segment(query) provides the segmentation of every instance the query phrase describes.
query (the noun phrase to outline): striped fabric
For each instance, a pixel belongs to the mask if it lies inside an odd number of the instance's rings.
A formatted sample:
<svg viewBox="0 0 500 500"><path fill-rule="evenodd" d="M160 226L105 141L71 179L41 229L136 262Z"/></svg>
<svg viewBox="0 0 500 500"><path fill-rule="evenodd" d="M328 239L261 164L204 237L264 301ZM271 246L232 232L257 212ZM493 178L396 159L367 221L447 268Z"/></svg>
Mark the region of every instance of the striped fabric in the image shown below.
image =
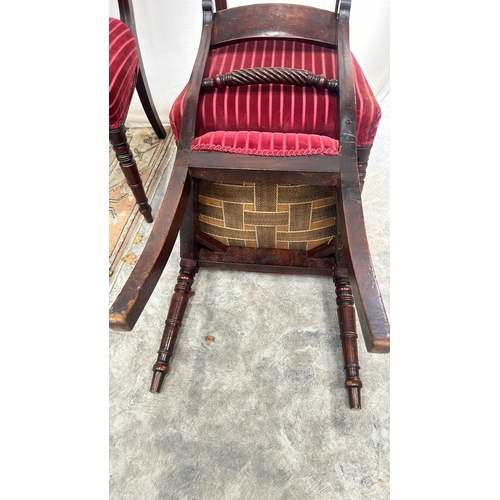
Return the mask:
<svg viewBox="0 0 500 500"><path fill-rule="evenodd" d="M227 132L245 131L250 132L293 134L312 134L336 140L339 135L337 119L338 107L338 98L330 95L325 91L284 85L268 84L227 88L223 90L216 90L201 96L198 114L195 148L215 149L226 146L219 143L214 145L214 136L203 137L207 134L218 131ZM211 77L237 69L260 67L288 67L307 70L333 79L337 78L337 56L336 51L309 43L286 40L259 40L236 43L214 49L210 52L204 77ZM368 146L372 144L381 115L380 108L357 61L353 58L357 106L357 146ZM178 139L182 117L182 109L186 88L172 106L170 121L174 135ZM279 155L310 154L310 152L298 152L292 142L286 142ZM256 154L250 147L245 154Z"/></svg>
<svg viewBox="0 0 500 500"><path fill-rule="evenodd" d="M123 124L127 115L135 87L139 64L138 52L135 40L131 31L122 21L113 18L109 18L109 126L110 130L117 129Z"/></svg>
<svg viewBox="0 0 500 500"><path fill-rule="evenodd" d="M220 131L206 133L193 141L192 150L215 151L263 156L282 156L321 155L335 156L339 154L338 147L338 141L329 137L312 134L297 134L293 133L244 131L233 132Z"/></svg>

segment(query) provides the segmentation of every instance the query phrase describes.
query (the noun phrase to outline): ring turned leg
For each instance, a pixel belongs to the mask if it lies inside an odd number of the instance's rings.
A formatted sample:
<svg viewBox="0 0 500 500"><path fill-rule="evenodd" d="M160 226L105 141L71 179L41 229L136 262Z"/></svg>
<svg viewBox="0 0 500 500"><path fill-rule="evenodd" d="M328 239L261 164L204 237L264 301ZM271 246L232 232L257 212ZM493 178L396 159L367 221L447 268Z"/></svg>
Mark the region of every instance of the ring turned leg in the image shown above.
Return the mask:
<svg viewBox="0 0 500 500"><path fill-rule="evenodd" d="M371 150L371 146L357 148L357 155L358 171L359 183L361 192L363 191L364 183L366 175L366 171Z"/></svg>
<svg viewBox="0 0 500 500"><path fill-rule="evenodd" d="M124 124L118 129L109 131L109 139L117 158L122 171L139 207L139 211L148 223L153 221L151 206L148 204L148 200L144 189L137 165L127 140L126 135L126 130Z"/></svg>
<svg viewBox="0 0 500 500"><path fill-rule="evenodd" d="M178 332L182 324L182 319L191 293L191 289L196 271L196 261L185 259L181 259L180 271L171 301L166 323L161 342L157 360L153 367L153 377L150 389L151 393L159 393L165 376L169 369L168 364L173 351Z"/></svg>
<svg viewBox="0 0 500 500"><path fill-rule="evenodd" d="M335 276L337 311L345 366L346 380L345 384L348 391L350 406L351 409L361 409L361 396L360 391L362 387L362 383L359 377L359 371L356 327L354 301L348 275L347 269L335 269Z"/></svg>

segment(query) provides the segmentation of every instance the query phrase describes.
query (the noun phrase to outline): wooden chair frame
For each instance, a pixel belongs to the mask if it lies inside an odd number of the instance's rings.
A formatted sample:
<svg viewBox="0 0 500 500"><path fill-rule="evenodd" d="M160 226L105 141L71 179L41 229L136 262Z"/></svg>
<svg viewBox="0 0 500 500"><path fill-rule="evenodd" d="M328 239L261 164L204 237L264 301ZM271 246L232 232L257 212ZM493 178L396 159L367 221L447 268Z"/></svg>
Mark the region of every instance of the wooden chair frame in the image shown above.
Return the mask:
<svg viewBox="0 0 500 500"><path fill-rule="evenodd" d="M150 390L159 392L171 356L195 275L200 266L267 272L310 274L332 276L336 286L338 316L345 363L346 383L351 408L361 408L355 313L355 303L367 350L376 353L389 352L389 324L373 268L364 222L361 195L362 178L367 159L365 150L359 154L356 144L356 110L354 80L349 45L349 26L350 0L338 1L334 12L296 5L274 4L272 34L265 22L265 14L271 6L265 4L227 9L225 1L215 0L217 10L214 14L213 0L202 0L203 24L200 45L185 97L177 154L164 200L146 246L123 289L110 309L110 327L116 330L131 331L158 282L180 231L180 272L171 302ZM264 37L301 38L338 47L338 93L340 124L340 156L266 157L239 155L235 166L235 155L212 151L191 151L195 134L198 102L203 86L212 85L202 80L210 47L244 37ZM334 186L337 198L337 236L333 243L308 251L257 249L228 247L197 230L196 197L210 183L221 180L231 182L264 182ZM250 12L252 21L241 27L241 16Z"/></svg>
<svg viewBox="0 0 500 500"><path fill-rule="evenodd" d="M138 205L140 213L143 215L147 222L153 222L152 210L147 198L142 182L138 168L126 136L126 129L124 123L117 129L113 129L109 130L109 139L117 158L122 171ZM139 60L139 68L135 87L146 115L158 138L161 139L166 139L166 131L160 119L152 98L144 67L137 35L133 5L131 0L118 0L120 16L120 20L124 22L132 32L136 42Z"/></svg>

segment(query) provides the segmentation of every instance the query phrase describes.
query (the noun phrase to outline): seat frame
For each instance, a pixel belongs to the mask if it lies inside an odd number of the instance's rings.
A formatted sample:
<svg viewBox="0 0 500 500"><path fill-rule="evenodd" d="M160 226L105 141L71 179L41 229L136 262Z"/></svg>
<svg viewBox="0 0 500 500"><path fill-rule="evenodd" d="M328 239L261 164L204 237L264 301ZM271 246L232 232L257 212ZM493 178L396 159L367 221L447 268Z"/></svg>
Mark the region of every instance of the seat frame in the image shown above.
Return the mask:
<svg viewBox="0 0 500 500"><path fill-rule="evenodd" d="M115 330L131 331L154 289L168 260L177 237L180 232L180 271L174 290L156 362L150 392L159 392L169 364L196 273L202 266L262 272L324 275L333 277L337 298L337 308L350 408L361 409L361 404L355 309L355 303L367 350L376 353L389 352L390 342L389 324L372 264L364 222L361 193L370 148L356 148L356 108L354 82L349 43L349 26L350 0L338 1L334 13L310 7L283 4L257 5L227 9L225 0L216 1L217 12L213 12L213 0L202 0L203 24L200 45L185 97L182 122L175 162L164 199L145 248L126 283L110 309L110 327ZM248 155L237 155L236 166L234 154L211 151L191 151L195 135L197 110L207 56L212 46L245 37L256 38L266 36L291 38L298 37L338 47L338 84L340 128L340 156L261 157ZM195 204L198 195L215 181L234 182L263 182L335 186L337 201L337 237L330 243L309 251L241 248L229 247L198 231ZM273 13L273 33L265 26L265 14L271 8ZM241 27L241 18L253 19ZM302 22L289 22L293 18Z"/></svg>

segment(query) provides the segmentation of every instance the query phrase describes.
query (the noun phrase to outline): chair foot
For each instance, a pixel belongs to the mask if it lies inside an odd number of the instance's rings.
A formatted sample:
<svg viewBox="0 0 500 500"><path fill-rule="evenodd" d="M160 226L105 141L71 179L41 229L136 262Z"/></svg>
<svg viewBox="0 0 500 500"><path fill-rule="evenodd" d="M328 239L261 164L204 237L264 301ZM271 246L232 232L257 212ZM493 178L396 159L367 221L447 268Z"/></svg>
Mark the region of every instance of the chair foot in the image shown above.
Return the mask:
<svg viewBox="0 0 500 500"><path fill-rule="evenodd" d="M152 209L150 205L148 203L147 207L141 207L139 208L140 212L143 216L146 221L146 222L151 223L153 222Z"/></svg>
<svg viewBox="0 0 500 500"><path fill-rule="evenodd" d="M340 268L336 268L334 277L336 286L337 304L337 310L344 361L344 367L346 375L346 380L345 385L348 391L349 401L351 409L361 409L361 393L362 383L359 377L359 371L356 327L355 316L354 301L348 275L347 269Z"/></svg>
<svg viewBox="0 0 500 500"><path fill-rule="evenodd" d="M153 366L154 372L150 388L150 393L159 393L165 376L168 372L168 366L158 363Z"/></svg>
<svg viewBox="0 0 500 500"><path fill-rule="evenodd" d="M148 202L137 165L126 137L126 130L124 124L118 129L109 131L109 139L117 158L122 171L136 201L139 207L140 212L148 223L153 222L152 209Z"/></svg>
<svg viewBox="0 0 500 500"><path fill-rule="evenodd" d="M155 393L159 393L165 376L169 370L168 364L173 352L178 332L181 326L184 313L191 293L191 289L196 271L196 261L188 259L181 259L180 271L171 301L169 310L161 342L157 360L153 367L153 375L150 392Z"/></svg>
<svg viewBox="0 0 500 500"><path fill-rule="evenodd" d="M349 381L346 381L346 385L348 390L348 395L349 399L350 409L354 409L359 410L361 409L361 386L350 387L347 385Z"/></svg>

